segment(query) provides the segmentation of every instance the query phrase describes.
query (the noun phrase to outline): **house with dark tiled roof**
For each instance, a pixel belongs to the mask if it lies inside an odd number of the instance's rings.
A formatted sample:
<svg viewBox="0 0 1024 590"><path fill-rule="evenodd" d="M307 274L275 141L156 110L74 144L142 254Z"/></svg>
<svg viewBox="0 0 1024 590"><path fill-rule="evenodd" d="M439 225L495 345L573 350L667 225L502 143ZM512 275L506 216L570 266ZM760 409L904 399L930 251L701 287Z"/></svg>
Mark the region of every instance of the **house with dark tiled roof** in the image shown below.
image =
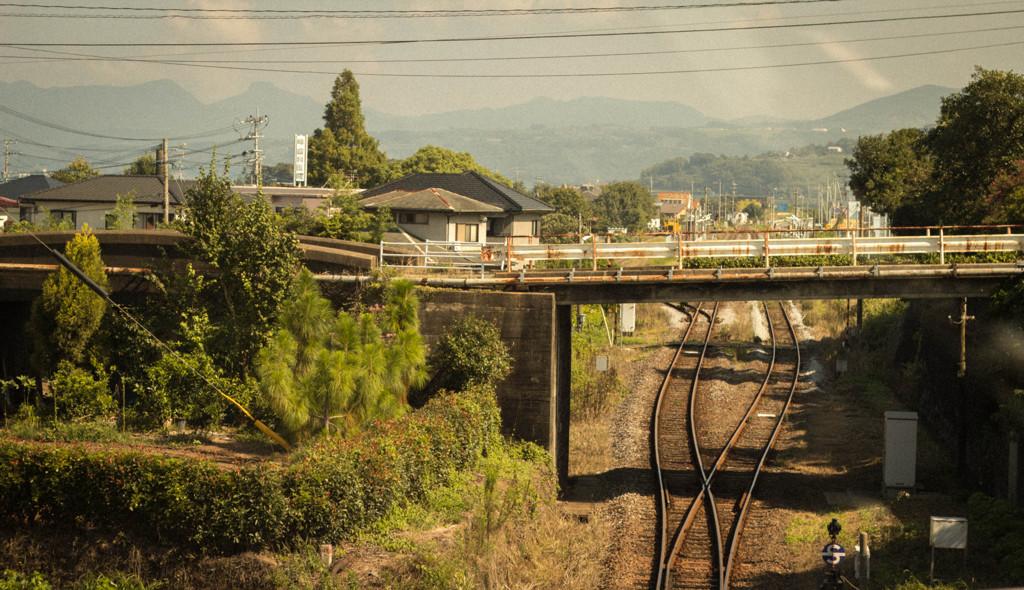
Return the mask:
<svg viewBox="0 0 1024 590"><path fill-rule="evenodd" d="M69 219L77 230L86 224L93 229L105 229L107 225L107 214L113 211L119 195L132 195L137 215L136 228L141 229L153 228L163 221L165 208L163 181L158 175L102 175L23 195L21 208L23 221L40 222L47 212L59 219ZM168 185L169 214L173 220L176 210L185 204L184 194L196 181L171 179Z"/></svg>
<svg viewBox="0 0 1024 590"><path fill-rule="evenodd" d="M508 237L540 235L540 217L554 210L550 205L477 172L468 171L461 173L416 173L367 190L361 196L359 203L365 205L378 202L369 200L389 193L400 193L413 194L432 189L439 191L437 195L457 195L495 209L475 212L483 229L478 236L479 241L499 241ZM408 222L416 219L415 213L426 213L412 209L402 209L393 204L391 208L401 229L414 237L425 240L425 235L437 235L450 229L447 221L440 227L426 227L433 225L430 220L440 223L441 217L418 217L419 221L428 220L426 224ZM428 202L435 195L421 194L415 201Z"/></svg>
<svg viewBox="0 0 1024 590"><path fill-rule="evenodd" d="M71 183L26 193L21 198L21 219L32 222L40 222L47 212L57 218L71 220L77 230L85 224L94 229L105 229L107 225L107 214L113 211L119 195L132 195L137 216L135 229L153 229L164 220L164 192L162 176L154 175L103 175ZM325 199L333 194L333 190L313 187L261 187L263 196L276 212L304 206L313 210ZM169 179L168 186L169 219L174 219L179 209L185 206L185 192L196 184L195 180ZM232 186L234 190L248 200L254 198L261 188L257 186Z"/></svg>
<svg viewBox="0 0 1024 590"><path fill-rule="evenodd" d="M23 195L63 185L65 183L41 174L25 176L0 184L0 225L16 222L21 219L21 208L20 200Z"/></svg>
<svg viewBox="0 0 1024 590"><path fill-rule="evenodd" d="M440 188L428 188L418 191L407 191L397 190L359 199L359 205L373 212L387 206L394 214L396 223L402 231L419 240L474 242L486 243L488 216L498 216L504 214L500 208Z"/></svg>

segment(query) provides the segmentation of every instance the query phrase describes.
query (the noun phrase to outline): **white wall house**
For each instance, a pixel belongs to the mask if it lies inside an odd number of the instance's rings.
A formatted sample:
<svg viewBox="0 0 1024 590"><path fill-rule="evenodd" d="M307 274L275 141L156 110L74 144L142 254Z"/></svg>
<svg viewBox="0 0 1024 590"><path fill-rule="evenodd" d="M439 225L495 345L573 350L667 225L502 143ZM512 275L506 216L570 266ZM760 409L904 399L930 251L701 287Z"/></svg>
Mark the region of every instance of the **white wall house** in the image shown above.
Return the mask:
<svg viewBox="0 0 1024 590"><path fill-rule="evenodd" d="M358 201L361 206L370 211L377 211L387 206L394 216L398 228L410 236L422 241L453 241L486 243L488 234L488 216L502 213L499 208L439 188L429 188L412 192L398 190L363 198Z"/></svg>

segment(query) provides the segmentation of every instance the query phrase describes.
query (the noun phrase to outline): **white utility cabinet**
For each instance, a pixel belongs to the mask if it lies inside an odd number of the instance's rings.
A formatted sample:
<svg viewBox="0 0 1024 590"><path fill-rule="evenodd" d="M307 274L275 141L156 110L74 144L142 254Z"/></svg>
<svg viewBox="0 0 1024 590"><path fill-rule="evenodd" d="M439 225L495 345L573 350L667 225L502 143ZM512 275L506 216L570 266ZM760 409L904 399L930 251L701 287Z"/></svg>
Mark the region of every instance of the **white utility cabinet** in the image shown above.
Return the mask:
<svg viewBox="0 0 1024 590"><path fill-rule="evenodd" d="M918 416L916 412L889 411L885 413L884 444L884 484L886 488L910 488L914 486L916 481L916 464L917 426Z"/></svg>

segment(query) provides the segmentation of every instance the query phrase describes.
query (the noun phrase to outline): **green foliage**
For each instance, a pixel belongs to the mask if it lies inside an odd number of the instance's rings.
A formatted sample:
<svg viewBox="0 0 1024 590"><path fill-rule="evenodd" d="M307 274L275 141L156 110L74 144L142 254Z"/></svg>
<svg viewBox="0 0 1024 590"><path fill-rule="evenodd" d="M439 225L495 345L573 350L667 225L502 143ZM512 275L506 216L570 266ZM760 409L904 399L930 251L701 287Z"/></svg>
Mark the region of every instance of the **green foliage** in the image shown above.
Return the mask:
<svg viewBox="0 0 1024 590"><path fill-rule="evenodd" d="M124 175L154 175L158 174L156 159L154 155L150 154L144 154L133 161L129 167L124 168Z"/></svg>
<svg viewBox="0 0 1024 590"><path fill-rule="evenodd" d="M234 470L220 470L211 463L126 452L91 453L81 446L46 446L0 441L0 520L6 525L29 522L58 523L86 528L96 527L204 552L229 552L293 547L303 543L338 542L353 535L406 499L420 498L439 476L474 466L482 454L499 443L499 414L491 390L475 389L457 394L446 394L404 418L378 424L355 439L326 438L291 457L287 467L266 464Z"/></svg>
<svg viewBox="0 0 1024 590"><path fill-rule="evenodd" d="M57 370L51 377L51 390L58 410L57 414L62 418L69 419L108 417L115 411L115 403L109 393L108 376L104 370L99 369L95 375L66 361L62 361Z"/></svg>
<svg viewBox="0 0 1024 590"><path fill-rule="evenodd" d="M1024 509L1010 507L1005 501L987 496L976 492L968 499L969 519L971 529L972 553L982 555L991 562L993 572L998 572L998 578L1007 583L1018 584L1024 579Z"/></svg>
<svg viewBox="0 0 1024 590"><path fill-rule="evenodd" d="M613 406L625 390L613 367L603 372L595 371L596 357L604 351L607 339L600 307L596 305L588 305L580 308L584 315L583 331L574 332L572 337L571 404L570 412L573 419L600 417Z"/></svg>
<svg viewBox="0 0 1024 590"><path fill-rule="evenodd" d="M494 179L508 186L514 184L509 179L476 163L471 154L467 152L456 152L445 148L429 145L419 149L416 153L406 159L397 161L390 164L387 171L388 177L386 181L417 173L451 173L456 174L468 171L474 171Z"/></svg>
<svg viewBox="0 0 1024 590"><path fill-rule="evenodd" d="M33 216L38 220L34 222L19 221L3 227L4 232L14 233L44 231L67 231L75 229L75 225L70 217L56 217L48 210L44 207L40 207L40 212Z"/></svg>
<svg viewBox="0 0 1024 590"><path fill-rule="evenodd" d="M135 190L133 189L130 193L117 195L117 200L114 209L105 215L106 223L106 229L111 230L130 230L135 228L137 214L134 202Z"/></svg>
<svg viewBox="0 0 1024 590"><path fill-rule="evenodd" d="M28 329L32 342L33 350L31 358L33 366L40 375L47 375L63 360L79 366L85 362L91 340L98 329L106 309L106 302L63 266L44 281L41 294L33 301ZM105 266L100 256L100 248L98 240L86 227L66 245L65 256L86 275L103 289L107 288Z"/></svg>
<svg viewBox="0 0 1024 590"><path fill-rule="evenodd" d="M261 392L284 425L301 438L320 432L356 432L372 419L393 416L405 410L409 387L421 384L424 379L425 347L418 330L417 301L412 283L398 282L391 289L387 306L360 315L358 320L344 312L333 313L309 270L303 270L293 285L278 319L278 330L259 356L257 364Z"/></svg>
<svg viewBox="0 0 1024 590"><path fill-rule="evenodd" d="M281 302L299 264L297 239L283 230L280 217L274 215L263 198L255 198L249 203L231 190L230 181L212 171L200 175L195 186L186 193L186 212L172 224L190 239L180 247L190 259L210 265L214 272L201 279L193 273L189 277L169 279L166 283L165 313L171 311L171 317L191 317L206 314L212 327L205 344L210 356L231 376L243 378L249 373L255 356L269 336Z"/></svg>
<svg viewBox="0 0 1024 590"><path fill-rule="evenodd" d="M309 151L308 174L310 185L325 185L335 175L354 175L358 186L374 186L383 177L387 161L385 154L381 152L377 141L366 132L359 94L359 87L351 71L346 69L336 78L331 94L331 100L326 106L323 118L326 126L316 130L309 140Z"/></svg>
<svg viewBox="0 0 1024 590"><path fill-rule="evenodd" d="M101 175L99 170L92 168L81 156L72 162L68 163L65 168L50 173L51 178L67 183L71 183Z"/></svg>
<svg viewBox="0 0 1024 590"><path fill-rule="evenodd" d="M29 575L22 575L12 570L5 569L0 580L0 590L51 590L52 586L40 572L35 572Z"/></svg>
<svg viewBox="0 0 1024 590"><path fill-rule="evenodd" d="M278 184L285 185L289 185L293 183L294 173L294 164L290 162L280 162L274 165L267 165L262 167L262 172L263 180L266 185Z"/></svg>
<svg viewBox="0 0 1024 590"><path fill-rule="evenodd" d="M850 169L850 188L862 203L878 213L890 215L896 225L911 225L920 220L921 196L930 189L933 159L926 145L926 135L919 129L900 129L885 135L859 137L850 159L844 161Z"/></svg>
<svg viewBox="0 0 1024 590"><path fill-rule="evenodd" d="M1024 159L1024 75L990 70L977 67L970 83L960 91L942 99L939 119L929 138L929 144L935 157L936 193L933 204L938 221L948 224L976 224L993 215L988 203L989 187L1001 171L1009 170L1015 161Z"/></svg>
<svg viewBox="0 0 1024 590"><path fill-rule="evenodd" d="M456 391L472 386L495 387L512 371L511 355L501 339L501 332L497 325L469 313L459 318L454 325L447 329L431 352L428 362L434 374L427 391L432 392L441 389Z"/></svg>
<svg viewBox="0 0 1024 590"><path fill-rule="evenodd" d="M322 206L327 215L321 222L320 235L331 238L374 243L379 243L385 232L396 227L389 207L382 207L375 213L371 213L359 205L354 192L340 185L338 176L334 176L335 194Z"/></svg>
<svg viewBox="0 0 1024 590"><path fill-rule="evenodd" d="M629 232L639 232L646 231L649 223L656 215L655 201L648 188L633 181L623 181L612 183L603 187L601 195L594 202L593 207L598 219L598 226L605 230L609 228L624 228Z"/></svg>

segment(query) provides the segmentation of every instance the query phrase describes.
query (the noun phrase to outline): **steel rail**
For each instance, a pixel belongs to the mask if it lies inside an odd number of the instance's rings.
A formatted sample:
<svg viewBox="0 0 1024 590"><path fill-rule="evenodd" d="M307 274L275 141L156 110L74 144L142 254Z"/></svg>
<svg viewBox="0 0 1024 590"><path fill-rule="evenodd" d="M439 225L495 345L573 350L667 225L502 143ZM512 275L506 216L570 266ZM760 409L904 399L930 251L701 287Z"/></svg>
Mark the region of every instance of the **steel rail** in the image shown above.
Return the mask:
<svg viewBox="0 0 1024 590"><path fill-rule="evenodd" d="M779 414L771 436L762 453L747 491L744 495L736 522L735 533L729 543L727 566L724 576L726 584L721 587L725 590L732 570L733 559L739 545L740 532L747 516L753 493L764 464L777 438L791 405L800 378L801 354L798 339L795 328L786 310L783 302L778 302L793 341L796 355L793 378L783 410ZM768 312L767 303L765 303L765 310L774 339L774 330L771 326L771 317Z"/></svg>
<svg viewBox="0 0 1024 590"><path fill-rule="evenodd" d="M702 504L707 487L702 485L701 490L688 507L680 524L673 536L672 548L666 558L659 562L658 582L655 587L660 590L662 586L662 579L666 589L671 587L671 570L677 556L683 540L696 519L698 507ZM689 412L691 417L690 423L691 453L695 458L697 463L702 464L699 450L694 444L695 439L693 413L693 400L695 396L701 367L707 351L720 304L716 302L708 319L709 323L701 351L695 368L693 381L691 387ZM667 510L663 515L667 521ZM701 465L700 469L703 477L703 469ZM716 537L716 541L720 546L720 541ZM671 379L670 373L666 378Z"/></svg>
<svg viewBox="0 0 1024 590"><path fill-rule="evenodd" d="M654 415L653 438L653 444L655 467L658 481L659 497L659 508L661 512L661 526L659 548L659 565L656 588L660 588L665 570L665 559L668 542L668 504L669 492L663 474L661 465L660 434L660 423L661 411L666 390L672 379L672 373L701 312L702 303L697 303L686 330L674 355L656 398ZM709 337L713 325L709 318Z"/></svg>
<svg viewBox="0 0 1024 590"><path fill-rule="evenodd" d="M703 480L702 488L688 507L682 522L675 535L671 552L666 555L665 541L667 537L667 499L669 492L660 472L660 451L657 447L659 421L664 394L672 377L670 369L659 391L656 407L655 444L662 515L662 541L660 549L658 579L655 588L660 589L671 587L671 572L686 537L695 520L700 506L704 505L714 526L717 562L718 588L728 589L733 564L741 533L755 485L767 456L773 446L790 405L799 377L799 348L795 330L780 301L781 309L797 352L797 361L794 371L794 379L784 406L759 461L752 471L751 482L742 496L741 509L728 536L727 546L723 542L721 525L716 501L712 488L714 477L745 430L750 418L761 403L776 365L778 349L778 341L767 303L763 303L773 344L769 364L762 382L745 413L709 470L704 468L696 433L696 408L697 384L700 369L707 347L707 341L700 357L691 387L690 404L690 434L692 449ZM682 349L681 345L671 363L673 368ZM692 321L687 330L687 337L692 329ZM713 326L713 319L708 334Z"/></svg>

